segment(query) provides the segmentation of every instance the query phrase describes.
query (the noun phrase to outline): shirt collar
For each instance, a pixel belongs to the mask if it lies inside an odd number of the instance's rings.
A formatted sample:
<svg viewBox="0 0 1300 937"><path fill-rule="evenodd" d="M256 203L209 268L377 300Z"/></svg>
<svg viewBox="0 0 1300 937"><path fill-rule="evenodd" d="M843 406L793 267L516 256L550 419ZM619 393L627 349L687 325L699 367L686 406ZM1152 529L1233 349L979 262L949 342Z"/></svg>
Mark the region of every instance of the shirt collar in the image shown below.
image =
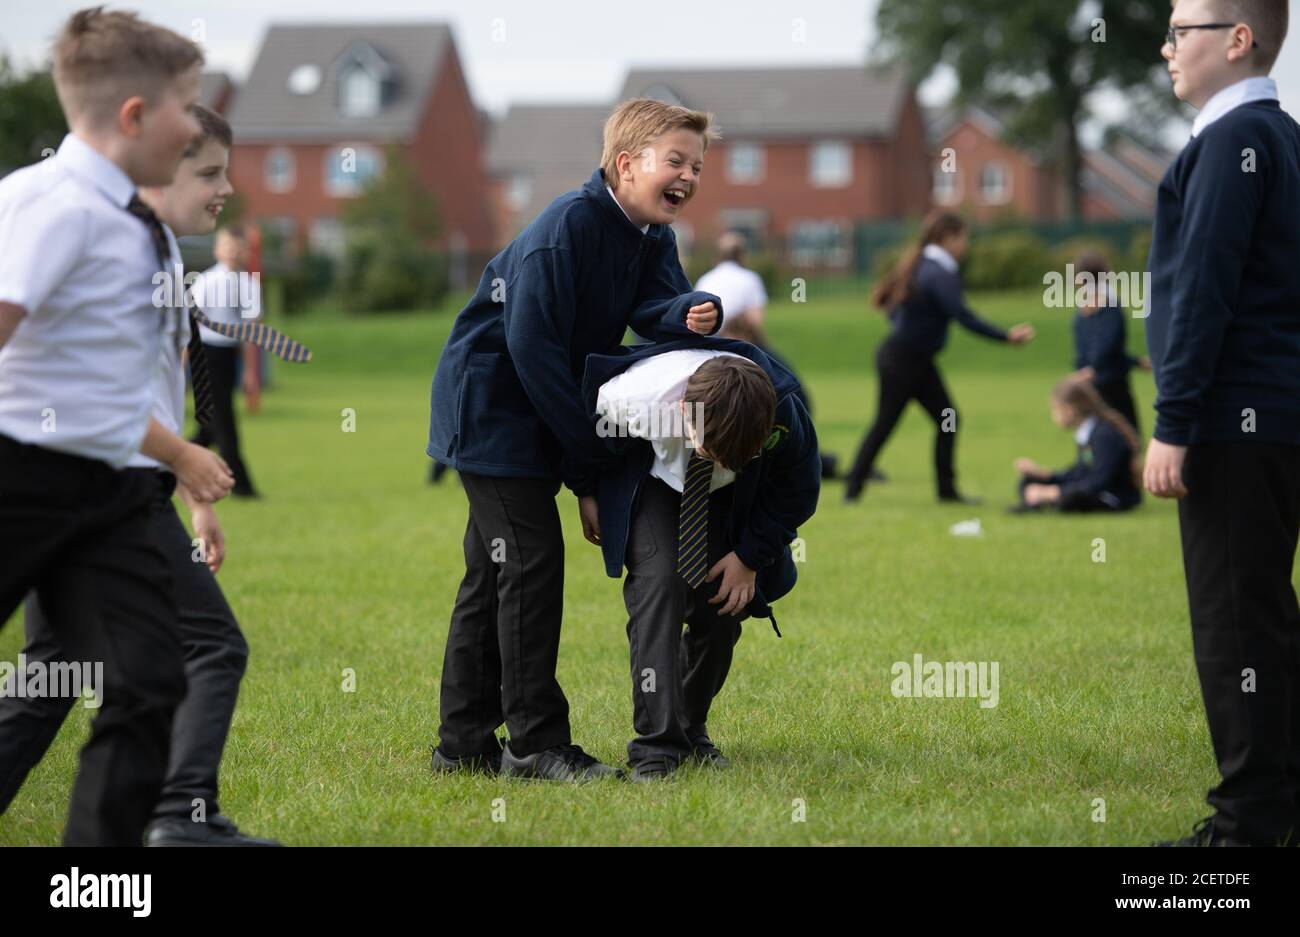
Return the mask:
<svg viewBox="0 0 1300 937"><path fill-rule="evenodd" d="M116 206L126 209L136 191L135 185L122 169L75 134L69 133L65 137L54 157L71 172L89 182L101 191Z"/></svg>
<svg viewBox="0 0 1300 937"><path fill-rule="evenodd" d="M1075 440L1078 446L1086 446L1099 419L1094 415L1090 415L1078 427L1075 434Z"/></svg>
<svg viewBox="0 0 1300 937"><path fill-rule="evenodd" d="M1204 105L1193 122L1191 133L1192 137L1198 136L1206 127L1238 106L1260 100L1278 100L1278 91L1276 83L1270 76L1253 76L1235 83L1216 92Z"/></svg>
<svg viewBox="0 0 1300 937"><path fill-rule="evenodd" d="M632 220L615 195L611 187L606 182L605 186L606 190L614 201L623 212L630 222ZM645 225L639 226L640 230L643 234L648 231L649 225Z"/></svg>
<svg viewBox="0 0 1300 937"><path fill-rule="evenodd" d="M924 246L922 253L924 257L928 258L938 263L941 267L949 272L957 272L959 265L956 259L947 251L938 244L928 244Z"/></svg>

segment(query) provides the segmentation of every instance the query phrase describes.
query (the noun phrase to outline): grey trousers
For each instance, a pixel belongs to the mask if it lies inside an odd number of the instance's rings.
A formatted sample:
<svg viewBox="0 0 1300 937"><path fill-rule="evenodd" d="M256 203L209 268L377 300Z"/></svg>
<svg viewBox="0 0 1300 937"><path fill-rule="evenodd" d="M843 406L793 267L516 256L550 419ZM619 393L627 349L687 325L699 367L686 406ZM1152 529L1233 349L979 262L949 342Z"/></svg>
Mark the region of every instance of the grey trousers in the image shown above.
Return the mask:
<svg viewBox="0 0 1300 937"><path fill-rule="evenodd" d="M720 604L710 605L707 600L717 594L721 576L692 590L677 572L678 525L681 494L654 477L646 478L630 529L627 556L628 571L623 590L629 618L627 626L630 653L635 737L627 746L630 765L659 755L678 763L689 755L694 744L707 734L707 719L712 703L725 682L741 630L742 615L719 616ZM728 535L732 489L729 485L710 494L708 563L713 564L732 550Z"/></svg>

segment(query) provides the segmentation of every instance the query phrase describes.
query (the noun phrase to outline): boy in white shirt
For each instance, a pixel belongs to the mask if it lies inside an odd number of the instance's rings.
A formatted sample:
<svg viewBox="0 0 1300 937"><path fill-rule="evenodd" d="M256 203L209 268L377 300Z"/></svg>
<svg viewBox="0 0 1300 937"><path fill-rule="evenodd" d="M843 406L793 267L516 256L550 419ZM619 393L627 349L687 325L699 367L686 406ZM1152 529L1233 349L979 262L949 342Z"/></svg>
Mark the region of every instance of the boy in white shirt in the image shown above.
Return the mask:
<svg viewBox="0 0 1300 937"><path fill-rule="evenodd" d="M149 508L158 482L147 473L121 471L140 448L171 467L195 495L210 501L227 492L231 481L219 459L182 441L152 419L152 378L158 366L166 323L181 313L154 305L154 275L161 267L136 189L170 184L183 152L199 129L188 109L195 102L202 53L191 41L128 14L91 9L73 14L54 47L55 85L71 131L54 157L0 179L0 622L35 588L68 660L102 664L103 685L95 688L102 704L82 752L63 843L70 845L139 845L166 772L172 716L186 689L168 569L149 529Z"/></svg>
<svg viewBox="0 0 1300 937"><path fill-rule="evenodd" d="M248 646L215 577L225 558L224 534L212 504L197 500L169 469L141 453L128 460L128 471L144 473L156 482L149 520L156 544L165 553L171 574L188 687L174 720L169 770L146 840L149 845L264 845L270 842L243 835L221 812L217 801L218 771L248 655ZM202 130L182 159L175 181L168 188L143 188L139 196L165 222L177 282L183 282L173 232L184 236L209 234L232 189L226 177L232 128L224 118L199 104L193 108ZM42 759L74 703L73 699L0 696L0 814L5 811L31 768ZM154 417L173 433L180 427L185 415L182 351L190 341L187 316L170 317L154 385ZM64 656L37 596L31 595L25 609L26 644L23 651L29 669L34 661L48 668ZM172 503L173 488L190 509L192 526L201 546L201 561L195 562L193 544Z"/></svg>

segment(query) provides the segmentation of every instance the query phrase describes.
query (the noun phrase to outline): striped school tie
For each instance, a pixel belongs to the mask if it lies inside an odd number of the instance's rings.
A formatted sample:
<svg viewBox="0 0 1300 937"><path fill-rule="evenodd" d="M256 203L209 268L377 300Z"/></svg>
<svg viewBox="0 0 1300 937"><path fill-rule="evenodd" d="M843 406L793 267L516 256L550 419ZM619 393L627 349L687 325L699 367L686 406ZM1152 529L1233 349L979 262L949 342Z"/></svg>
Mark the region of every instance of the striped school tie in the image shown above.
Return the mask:
<svg viewBox="0 0 1300 937"><path fill-rule="evenodd" d="M678 572L692 589L696 588L705 580L708 564L708 520L709 494L714 462L693 453L688 464L679 513Z"/></svg>
<svg viewBox="0 0 1300 937"><path fill-rule="evenodd" d="M203 426L207 426L213 417L214 401L206 357L198 326L204 326L221 335L254 344L290 362L303 363L310 361L312 356L310 350L291 338L260 322L242 322L236 325L212 322L193 304L187 289L186 303L190 324L190 336L188 348L196 420ZM128 212L143 222L148 229L163 270L170 272L170 247L161 222L153 211L135 194L127 207Z"/></svg>

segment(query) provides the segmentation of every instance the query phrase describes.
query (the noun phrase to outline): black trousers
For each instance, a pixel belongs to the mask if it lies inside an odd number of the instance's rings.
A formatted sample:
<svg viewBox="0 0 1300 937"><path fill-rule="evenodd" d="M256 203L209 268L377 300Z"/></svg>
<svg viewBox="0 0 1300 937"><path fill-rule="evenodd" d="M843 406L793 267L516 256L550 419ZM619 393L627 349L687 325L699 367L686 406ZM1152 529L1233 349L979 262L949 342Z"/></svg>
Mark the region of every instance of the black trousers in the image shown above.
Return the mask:
<svg viewBox="0 0 1300 937"><path fill-rule="evenodd" d="M103 665L103 686L96 688L102 701L81 754L64 835L65 845L139 845L157 802L167 768L173 713L186 693L170 570L150 526L150 505L158 484L154 470L114 470L102 462L58 453L0 436L0 622L6 621L34 588L46 613L50 629L69 661Z"/></svg>
<svg viewBox="0 0 1300 937"><path fill-rule="evenodd" d="M230 467L234 478L234 494L253 495L255 490L242 456L236 419L234 396L241 345L228 347L204 344L204 355L207 361L213 396L213 416L209 426L200 426L191 441L205 447L216 445L222 457Z"/></svg>
<svg viewBox="0 0 1300 937"><path fill-rule="evenodd" d="M719 591L721 576L692 590L676 570L681 494L655 477L645 478L629 536L626 576L623 589L627 611L635 738L627 745L630 765L660 755L679 763L690 754L693 743L707 735L707 719L712 704L726 680L741 631L742 615L719 616L721 605L707 603ZM710 567L733 549L727 536L733 487L727 486L709 494L708 559Z"/></svg>
<svg viewBox="0 0 1300 937"><path fill-rule="evenodd" d="M1064 512L1118 512L1132 509L1122 506L1119 498L1106 490L1096 494L1081 492L1063 494L1059 501L1050 506ZM1021 503L1025 504L1025 488L1031 484L1063 484L1058 474L1046 480L1021 477L1017 485L1018 496Z"/></svg>
<svg viewBox="0 0 1300 937"><path fill-rule="evenodd" d="M1141 430L1135 403L1128 378L1124 377L1116 380L1101 382L1094 382L1094 387L1105 403L1125 417L1141 436Z"/></svg>
<svg viewBox="0 0 1300 937"><path fill-rule="evenodd" d="M877 352L879 387L878 408L875 420L862 442L847 480L848 494L857 494L865 485L879 453L897 425L908 403L915 399L936 423L934 462L938 493L940 497L956 495L954 462L957 420L954 406L933 358L913 351L892 336L882 343ZM951 431L944 430L944 421L951 415Z"/></svg>
<svg viewBox="0 0 1300 937"><path fill-rule="evenodd" d="M546 480L491 477L461 473L461 480L469 501L469 516L464 541L466 572L455 601L444 658L440 691L439 747L450 756L479 755L499 750L494 734L504 720L512 753L523 756L571 742L567 701L556 676L563 605L564 544L556 500L560 483Z"/></svg>
<svg viewBox="0 0 1300 937"><path fill-rule="evenodd" d="M186 693L175 713L166 778L154 814L158 817L172 815L190 817L201 804L204 818L218 813L218 772L248 655L248 646L218 583L205 563L193 561L194 546L171 502L174 481L170 473L154 472L157 477L149 520L155 542L164 551L170 571L187 683ZM27 775L47 752L75 701L66 697L4 697L0 699L0 813L5 812ZM47 664L66 659L52 622L42 609L38 594L31 594L25 605L26 645L23 652L29 665L36 660Z"/></svg>
<svg viewBox="0 0 1300 937"><path fill-rule="evenodd" d="M1221 782L1207 794L1216 812L1216 827L1226 834L1265 843L1300 831L1300 611L1291 581L1300 524L1300 446L1237 442L1194 444L1187 451L1183 477L1189 493L1178 505L1195 659Z"/></svg>

